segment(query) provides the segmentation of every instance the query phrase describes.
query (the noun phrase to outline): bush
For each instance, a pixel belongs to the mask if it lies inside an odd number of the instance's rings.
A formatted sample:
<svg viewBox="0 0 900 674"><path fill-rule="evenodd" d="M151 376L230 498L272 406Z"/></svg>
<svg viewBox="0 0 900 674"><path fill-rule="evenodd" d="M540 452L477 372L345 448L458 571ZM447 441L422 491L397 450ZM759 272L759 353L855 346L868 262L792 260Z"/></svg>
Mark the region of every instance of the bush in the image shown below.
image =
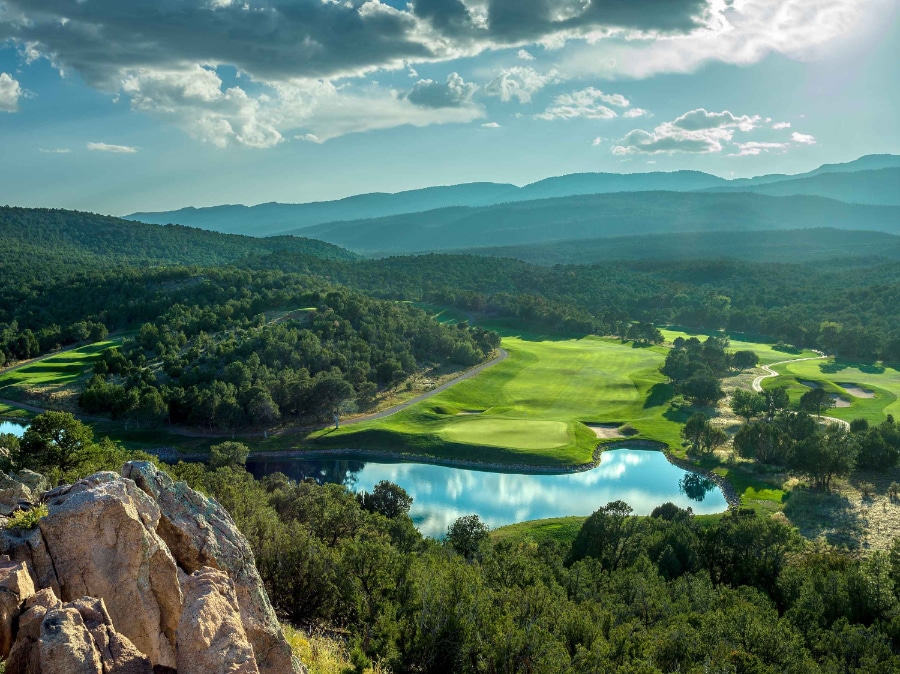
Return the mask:
<svg viewBox="0 0 900 674"><path fill-rule="evenodd" d="M242 443L231 441L227 441L211 447L209 457L209 465L211 469L215 469L223 467L228 467L243 468L246 464L247 458L249 454L249 448Z"/></svg>
<svg viewBox="0 0 900 674"><path fill-rule="evenodd" d="M859 489L863 499L866 500L870 500L874 497L875 493L875 488L873 484L868 482L863 482L859 484Z"/></svg>
<svg viewBox="0 0 900 674"><path fill-rule="evenodd" d="M640 432L630 423L626 423L621 426L617 429L621 434L627 437L633 436L638 434Z"/></svg>
<svg viewBox="0 0 900 674"><path fill-rule="evenodd" d="M6 525L6 529L14 529L29 530L34 528L38 525L38 521L49 514L48 508L45 504L41 504L28 510L18 510L13 513Z"/></svg>
<svg viewBox="0 0 900 674"><path fill-rule="evenodd" d="M892 482L887 491L889 499L892 501L896 501L900 496L900 483L896 482Z"/></svg>

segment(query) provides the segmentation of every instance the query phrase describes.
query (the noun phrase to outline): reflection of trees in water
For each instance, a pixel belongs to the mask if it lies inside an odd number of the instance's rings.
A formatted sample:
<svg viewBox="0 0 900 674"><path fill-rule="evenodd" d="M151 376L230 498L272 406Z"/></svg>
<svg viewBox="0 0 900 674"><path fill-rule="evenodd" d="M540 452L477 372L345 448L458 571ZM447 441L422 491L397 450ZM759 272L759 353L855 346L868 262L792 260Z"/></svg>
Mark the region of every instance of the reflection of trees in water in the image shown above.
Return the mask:
<svg viewBox="0 0 900 674"><path fill-rule="evenodd" d="M703 476L696 473L688 472L679 481L679 488L680 492L692 500L699 502L703 501L707 493L713 490L716 486L715 482Z"/></svg>
<svg viewBox="0 0 900 674"><path fill-rule="evenodd" d="M332 459L328 460L300 460L260 461L248 462L247 468L257 479L276 472L281 472L291 479L299 482L310 478L321 484L326 483L342 484L352 488L358 481L357 475L366 465L364 461L343 459Z"/></svg>

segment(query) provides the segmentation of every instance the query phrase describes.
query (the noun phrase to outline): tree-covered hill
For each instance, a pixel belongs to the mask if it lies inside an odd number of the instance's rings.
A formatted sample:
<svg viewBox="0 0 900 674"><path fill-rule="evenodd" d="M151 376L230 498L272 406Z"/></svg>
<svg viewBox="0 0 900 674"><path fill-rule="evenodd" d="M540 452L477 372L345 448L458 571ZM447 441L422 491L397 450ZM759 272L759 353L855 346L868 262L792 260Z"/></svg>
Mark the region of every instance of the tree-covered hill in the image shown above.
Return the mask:
<svg viewBox="0 0 900 674"><path fill-rule="evenodd" d="M460 252L491 257L509 257L540 265L605 263L624 260L651 259L655 260L730 259L763 262L801 262L824 261L836 258L857 258L862 265L868 259L900 259L900 236L881 232L841 230L829 227L771 232L715 232L644 235L548 242L536 244L468 249Z"/></svg>
<svg viewBox="0 0 900 674"><path fill-rule="evenodd" d="M4 244L0 252L0 269L9 264L27 260L29 265L42 265L48 261L69 266L90 258L102 259L105 263L146 262L161 264L189 264L212 265L233 262L250 255L284 251L331 259L354 259L354 254L321 241L287 236L264 239L235 235L228 235L175 225L164 227L95 214L68 210L3 207L0 211L0 237Z"/></svg>

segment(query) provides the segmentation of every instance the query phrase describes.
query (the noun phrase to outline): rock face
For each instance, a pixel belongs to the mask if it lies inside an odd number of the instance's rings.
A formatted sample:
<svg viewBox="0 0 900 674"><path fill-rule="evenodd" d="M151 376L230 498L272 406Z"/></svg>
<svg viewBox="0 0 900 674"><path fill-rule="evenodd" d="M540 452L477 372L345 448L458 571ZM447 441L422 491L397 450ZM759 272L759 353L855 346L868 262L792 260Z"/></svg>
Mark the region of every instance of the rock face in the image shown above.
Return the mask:
<svg viewBox="0 0 900 674"><path fill-rule="evenodd" d="M177 483L149 462L130 462L123 466L122 475L132 480L156 501L162 514L157 532L169 547L179 566L189 575L204 566L224 571L233 582L244 628L254 650L260 674L287 674L300 671L298 663L294 662L256 568L252 551L248 543L226 511L216 502L191 489L184 483Z"/></svg>
<svg viewBox="0 0 900 674"><path fill-rule="evenodd" d="M156 664L175 667L175 634L181 610L181 592L174 560L165 544L155 532L161 514L155 502L129 480L124 480L114 473L99 473L66 487L51 491L45 497L51 514L41 520L39 526L53 561L62 601L69 601L86 596L103 598L117 628Z"/></svg>
<svg viewBox="0 0 900 674"><path fill-rule="evenodd" d="M179 674L259 674L253 651L241 622L241 617L233 582L224 572L204 566L190 575L184 583L184 607L178 627L178 640L177 667Z"/></svg>
<svg viewBox="0 0 900 674"><path fill-rule="evenodd" d="M32 504L42 499L50 511L33 530L0 530L0 620L0 658L6 657L6 674L179 674L289 674L306 671L292 656L256 570L250 547L226 512L217 503L158 472L152 464L130 463L123 467L123 477L111 472L98 473L78 482L41 493L41 477L35 474L2 476L21 486L8 485L15 492L25 494Z"/></svg>
<svg viewBox="0 0 900 674"><path fill-rule="evenodd" d="M8 656L13 644L14 636L15 620L24 601L35 594L34 584L24 564L19 562L12 562L8 556L2 556L0 560L0 659Z"/></svg>
<svg viewBox="0 0 900 674"><path fill-rule="evenodd" d="M6 474L0 471L0 515L8 516L15 510L22 505L28 504L35 501L40 493L50 488L49 484L44 477L32 471L26 469L17 473Z"/></svg>

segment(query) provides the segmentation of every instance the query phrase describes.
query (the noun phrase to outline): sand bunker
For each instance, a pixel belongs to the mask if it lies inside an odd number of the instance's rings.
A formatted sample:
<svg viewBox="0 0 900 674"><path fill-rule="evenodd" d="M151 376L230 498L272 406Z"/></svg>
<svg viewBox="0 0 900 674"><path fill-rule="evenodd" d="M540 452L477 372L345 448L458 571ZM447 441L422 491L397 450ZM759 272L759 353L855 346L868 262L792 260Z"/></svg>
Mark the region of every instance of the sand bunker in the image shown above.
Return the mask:
<svg viewBox="0 0 900 674"><path fill-rule="evenodd" d="M837 394L831 394L831 396L834 401L834 407L839 408L846 408L851 407L851 402L847 401L842 398Z"/></svg>
<svg viewBox="0 0 900 674"><path fill-rule="evenodd" d="M464 415L477 415L481 414L485 411L483 410L465 410L457 413L457 416Z"/></svg>
<svg viewBox="0 0 900 674"><path fill-rule="evenodd" d="M816 389L821 388L821 384L819 382L808 380L798 379L797 381L803 385L810 388Z"/></svg>
<svg viewBox="0 0 900 674"><path fill-rule="evenodd" d="M605 439L621 438L626 437L618 431L618 426L614 425L606 425L584 424L593 431L598 438Z"/></svg>
<svg viewBox="0 0 900 674"><path fill-rule="evenodd" d="M874 392L863 388L855 384L849 383L841 383L840 386L849 394L857 398L861 398L870 399L875 397Z"/></svg>

